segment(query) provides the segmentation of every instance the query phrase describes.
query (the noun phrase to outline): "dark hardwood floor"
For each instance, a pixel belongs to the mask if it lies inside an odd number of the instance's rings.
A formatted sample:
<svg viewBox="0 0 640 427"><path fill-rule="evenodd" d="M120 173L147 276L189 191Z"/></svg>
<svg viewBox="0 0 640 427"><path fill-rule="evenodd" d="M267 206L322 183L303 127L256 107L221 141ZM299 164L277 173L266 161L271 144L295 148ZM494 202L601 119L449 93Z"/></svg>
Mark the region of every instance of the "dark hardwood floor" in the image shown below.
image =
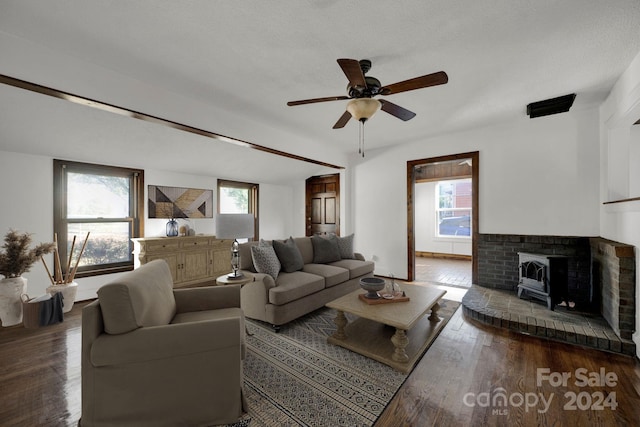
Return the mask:
<svg viewBox="0 0 640 427"><path fill-rule="evenodd" d="M537 338L487 326L466 318L459 308L376 423L377 427L390 426L633 426L640 422L640 362L634 358ZM569 376L564 386L561 380L554 381L564 373ZM500 407L500 395L505 396L508 403ZM601 369L608 384L600 381ZM547 410L543 400L550 402ZM538 384L539 375L543 380Z"/></svg>
<svg viewBox="0 0 640 427"><path fill-rule="evenodd" d="M539 339L477 324L465 318L458 310L374 426L577 426L636 426L640 417L640 363L637 359ZM21 326L0 328L0 426L75 426L80 416L80 326L82 302L76 304L63 323L39 329L25 329ZM565 384L555 386L545 379L537 386L537 371L546 368L552 380L564 372L571 373ZM602 369L608 385L595 385L600 379ZM501 396L506 397L507 405L499 406ZM584 376L593 383L581 386ZM547 411L541 397L551 402ZM616 410L611 409L613 395L617 404ZM576 400L572 402L570 393L575 393ZM600 392L603 397L610 396L609 400L600 399Z"/></svg>

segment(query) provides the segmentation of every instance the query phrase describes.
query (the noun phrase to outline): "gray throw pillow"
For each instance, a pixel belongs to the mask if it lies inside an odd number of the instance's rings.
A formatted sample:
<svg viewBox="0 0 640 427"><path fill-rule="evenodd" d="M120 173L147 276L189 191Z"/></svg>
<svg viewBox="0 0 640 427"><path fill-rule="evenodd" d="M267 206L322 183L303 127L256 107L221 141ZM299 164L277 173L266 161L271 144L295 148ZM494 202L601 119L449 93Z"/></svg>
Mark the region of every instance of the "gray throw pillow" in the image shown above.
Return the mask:
<svg viewBox="0 0 640 427"><path fill-rule="evenodd" d="M344 237L339 237L334 235L339 249L340 255L342 259L354 259L355 257L353 247L354 234Z"/></svg>
<svg viewBox="0 0 640 427"><path fill-rule="evenodd" d="M340 253L336 239L325 238L315 235L311 239L314 251L313 262L320 264L329 263L341 260Z"/></svg>
<svg viewBox="0 0 640 427"><path fill-rule="evenodd" d="M274 280L277 279L281 266L273 246L261 239L258 245L251 246L251 253L254 266L257 272L260 273L268 274L274 278Z"/></svg>
<svg viewBox="0 0 640 427"><path fill-rule="evenodd" d="M304 265L302 256L293 238L291 237L283 242L273 240L273 247L280 263L283 271L288 272L294 272L302 269Z"/></svg>

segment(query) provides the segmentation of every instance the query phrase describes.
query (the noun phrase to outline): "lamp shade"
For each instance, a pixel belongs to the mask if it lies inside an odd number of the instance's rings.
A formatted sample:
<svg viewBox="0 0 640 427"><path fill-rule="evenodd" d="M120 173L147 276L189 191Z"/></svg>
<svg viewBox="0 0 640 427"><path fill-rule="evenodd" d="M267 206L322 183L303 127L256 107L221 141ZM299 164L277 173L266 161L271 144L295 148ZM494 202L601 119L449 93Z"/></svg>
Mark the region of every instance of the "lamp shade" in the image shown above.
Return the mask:
<svg viewBox="0 0 640 427"><path fill-rule="evenodd" d="M216 218L216 237L219 239L227 239L250 238L254 236L254 218L253 214L218 214Z"/></svg>
<svg viewBox="0 0 640 427"><path fill-rule="evenodd" d="M351 115L355 119L359 121L366 121L371 117L380 109L381 105L380 101L370 98L358 98L350 101L347 105L346 109Z"/></svg>

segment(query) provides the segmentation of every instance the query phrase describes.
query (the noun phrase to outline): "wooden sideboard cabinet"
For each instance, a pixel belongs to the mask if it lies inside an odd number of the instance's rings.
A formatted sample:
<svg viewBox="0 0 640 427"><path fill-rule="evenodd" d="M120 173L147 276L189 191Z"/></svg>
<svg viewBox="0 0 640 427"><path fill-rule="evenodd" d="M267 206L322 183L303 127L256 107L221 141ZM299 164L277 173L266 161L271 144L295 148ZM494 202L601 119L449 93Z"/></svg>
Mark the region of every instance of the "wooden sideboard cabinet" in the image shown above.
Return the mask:
<svg viewBox="0 0 640 427"><path fill-rule="evenodd" d="M216 277L231 272L231 245L233 241L216 239L215 236L201 235L197 236L136 238L132 239L134 246L134 268L156 259L165 259L169 265L175 287L180 287L196 285L206 282L215 282Z"/></svg>

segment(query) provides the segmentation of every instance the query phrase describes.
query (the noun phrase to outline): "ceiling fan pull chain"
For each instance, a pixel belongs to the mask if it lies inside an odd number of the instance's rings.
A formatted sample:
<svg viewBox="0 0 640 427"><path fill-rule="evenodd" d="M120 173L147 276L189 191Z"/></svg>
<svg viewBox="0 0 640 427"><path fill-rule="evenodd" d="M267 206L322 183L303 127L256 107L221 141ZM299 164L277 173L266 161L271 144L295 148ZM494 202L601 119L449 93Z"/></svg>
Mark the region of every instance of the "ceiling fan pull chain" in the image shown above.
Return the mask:
<svg viewBox="0 0 640 427"><path fill-rule="evenodd" d="M360 153L363 158L365 156L364 151L364 125L365 121L361 119L359 129L359 155Z"/></svg>
<svg viewBox="0 0 640 427"><path fill-rule="evenodd" d="M361 154L362 154L362 135L363 127L362 123L360 123L358 129L359 129L358 146L358 153Z"/></svg>

